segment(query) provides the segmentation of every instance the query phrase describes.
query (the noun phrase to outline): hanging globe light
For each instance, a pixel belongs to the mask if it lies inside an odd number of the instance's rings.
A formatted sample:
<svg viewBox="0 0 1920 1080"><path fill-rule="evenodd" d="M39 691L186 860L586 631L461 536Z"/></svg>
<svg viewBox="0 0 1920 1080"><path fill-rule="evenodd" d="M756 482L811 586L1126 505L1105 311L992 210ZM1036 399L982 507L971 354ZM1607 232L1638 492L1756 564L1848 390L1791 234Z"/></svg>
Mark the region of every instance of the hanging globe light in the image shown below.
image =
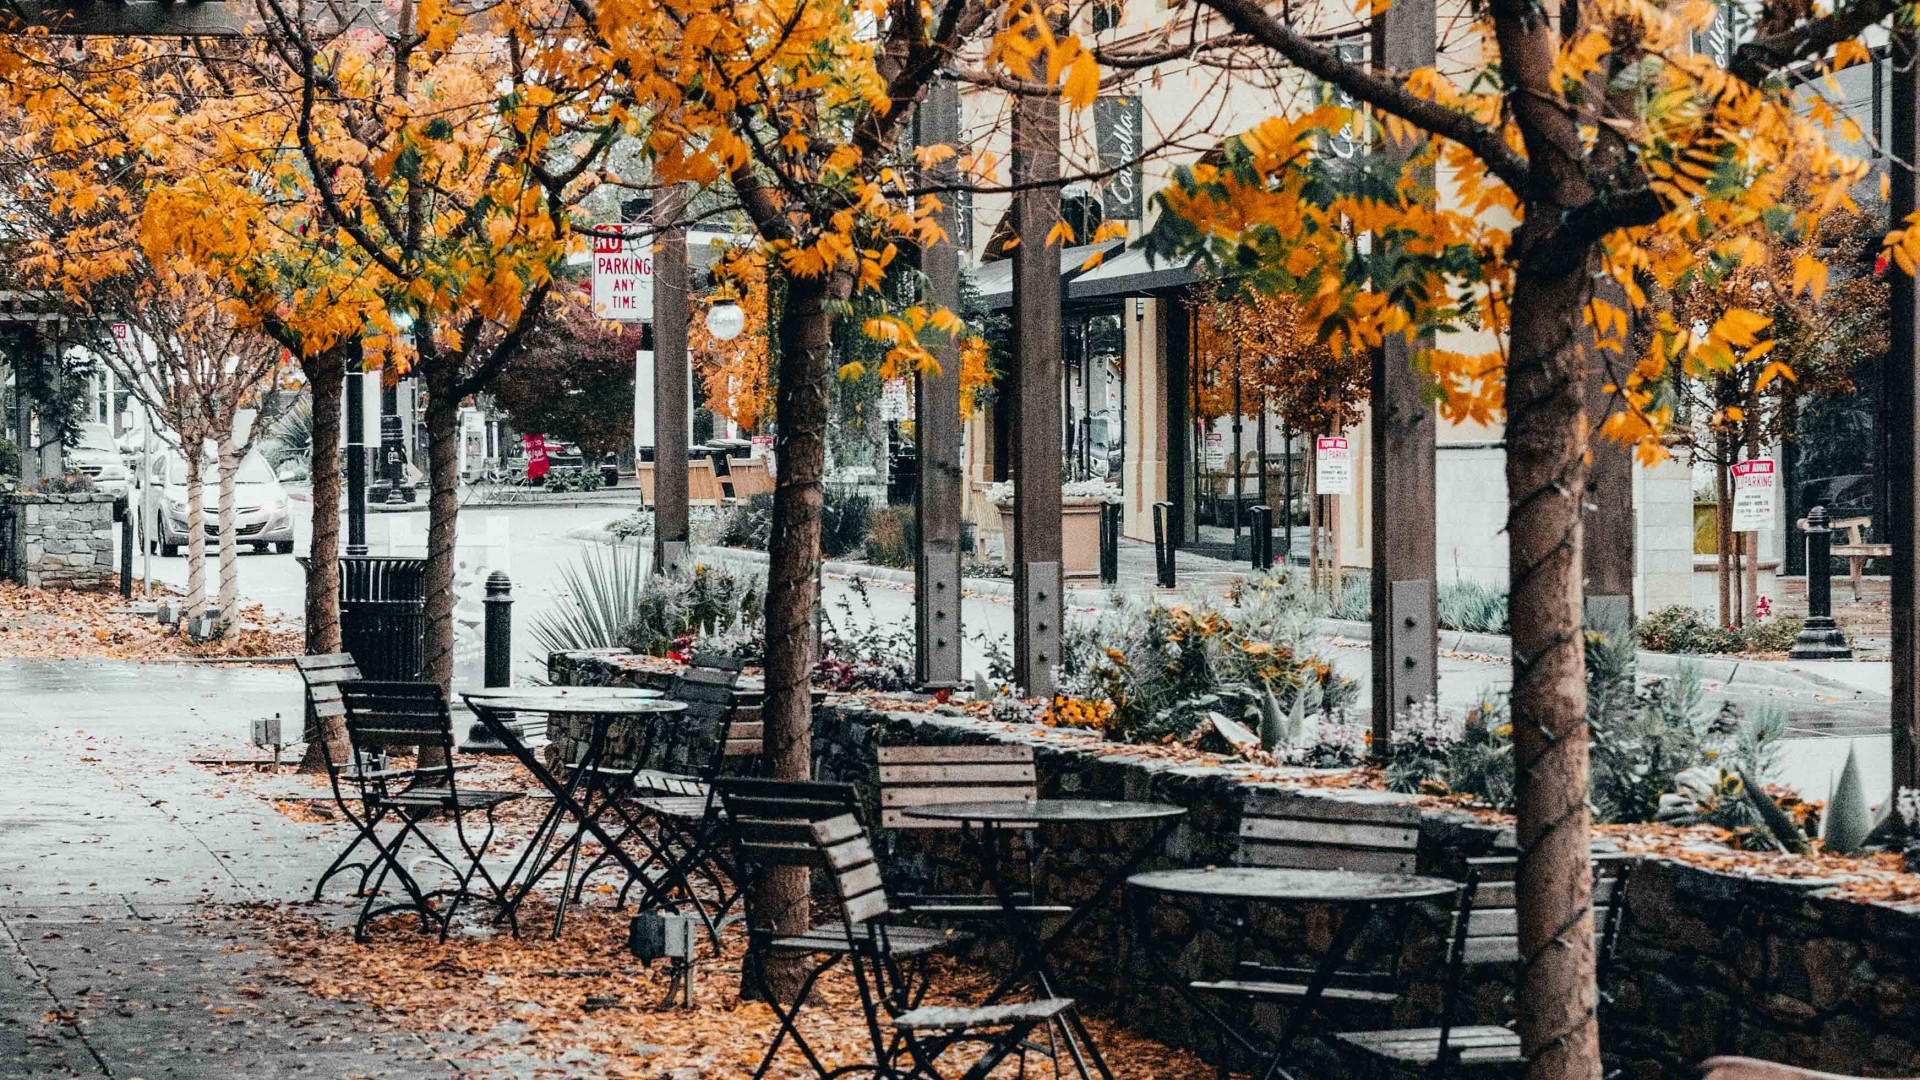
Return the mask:
<svg viewBox="0 0 1920 1080"><path fill-rule="evenodd" d="M721 298L715 300L709 307L706 317L706 328L715 339L721 341L732 341L744 332L747 316L740 304L731 298Z"/></svg>

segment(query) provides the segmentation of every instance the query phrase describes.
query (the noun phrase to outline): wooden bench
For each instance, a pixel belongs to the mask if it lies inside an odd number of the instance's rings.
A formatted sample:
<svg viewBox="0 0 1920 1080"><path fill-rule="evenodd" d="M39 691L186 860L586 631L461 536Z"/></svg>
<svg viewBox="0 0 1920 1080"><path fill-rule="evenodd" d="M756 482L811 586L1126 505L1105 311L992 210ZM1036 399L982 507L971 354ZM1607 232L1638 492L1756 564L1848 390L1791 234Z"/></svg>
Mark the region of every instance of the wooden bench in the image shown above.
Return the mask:
<svg viewBox="0 0 1920 1080"><path fill-rule="evenodd" d="M1703 1063L1704 1080L1861 1080L1861 1078L1818 1071L1742 1057L1724 1056L1710 1059Z"/></svg>
<svg viewBox="0 0 1920 1080"><path fill-rule="evenodd" d="M1515 888L1518 860L1512 856L1468 859L1469 868L1477 872L1478 883L1467 924L1462 961L1467 966L1507 963L1517 965L1519 958ZM1593 916L1596 945L1604 948L1611 923L1618 917L1614 903L1631 860L1617 854L1597 853L1593 854Z"/></svg>
<svg viewBox="0 0 1920 1080"><path fill-rule="evenodd" d="M1872 558L1889 558L1893 553L1892 544L1862 542L1862 531L1871 527L1872 519L1869 515L1834 519L1828 523L1833 531L1846 530L1847 542L1831 544L1830 555L1848 558L1853 598L1858 602L1865 561ZM1801 518L1797 526L1804 532L1808 526L1807 519Z"/></svg>

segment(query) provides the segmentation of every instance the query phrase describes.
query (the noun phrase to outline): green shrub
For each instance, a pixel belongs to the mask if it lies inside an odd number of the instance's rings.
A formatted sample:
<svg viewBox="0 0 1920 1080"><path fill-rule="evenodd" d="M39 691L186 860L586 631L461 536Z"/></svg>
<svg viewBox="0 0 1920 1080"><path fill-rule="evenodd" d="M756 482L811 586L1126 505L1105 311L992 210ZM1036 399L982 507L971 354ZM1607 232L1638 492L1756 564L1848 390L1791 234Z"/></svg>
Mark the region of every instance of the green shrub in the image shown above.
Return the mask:
<svg viewBox="0 0 1920 1080"><path fill-rule="evenodd" d="M1347 576L1342 583L1342 587L1332 603L1329 614L1334 618L1355 621L1370 621L1372 611L1371 592L1371 578L1369 574L1360 573Z"/></svg>
<svg viewBox="0 0 1920 1080"><path fill-rule="evenodd" d="M634 619L641 594L645 591L650 565L640 546L623 544L604 549L597 546L587 548L576 562L560 570L561 591L554 606L534 617L528 628L543 655L553 652L616 647L622 644L621 633Z"/></svg>
<svg viewBox="0 0 1920 1080"><path fill-rule="evenodd" d="M12 476L17 477L21 472L21 456L18 447L10 440L0 436L0 475Z"/></svg>
<svg viewBox="0 0 1920 1080"><path fill-rule="evenodd" d="M1787 651L1791 649L1805 621L1797 615L1780 615L1755 621L1740 629L1718 627L1706 612L1680 605L1674 605L1649 614L1636 625L1640 646L1652 651L1688 654L1721 654Z"/></svg>
<svg viewBox="0 0 1920 1080"><path fill-rule="evenodd" d="M833 559L841 558L856 552L867 539L872 508L868 496L857 494L841 494L829 489L824 498L821 526L821 549L823 557Z"/></svg>
<svg viewBox="0 0 1920 1080"><path fill-rule="evenodd" d="M875 509L871 512L865 546L865 559L875 565L902 568L912 568L917 544L917 524L913 507L898 507L888 506Z"/></svg>
<svg viewBox="0 0 1920 1080"><path fill-rule="evenodd" d="M651 576L650 562L638 543L587 548L576 562L561 569L561 591L554 606L536 617L528 627L542 653L620 647L662 656L683 639L705 635L756 634L763 617L765 591L756 577L735 575L723 568L697 566L692 572L673 576Z"/></svg>
<svg viewBox="0 0 1920 1080"><path fill-rule="evenodd" d="M724 511L718 543L723 546L766 552L770 546L773 500L772 494L759 494L735 503Z"/></svg>
<svg viewBox="0 0 1920 1080"><path fill-rule="evenodd" d="M1437 599L1439 624L1447 629L1503 635L1508 632L1508 598L1505 590L1497 586L1468 581L1456 581L1440 587Z"/></svg>

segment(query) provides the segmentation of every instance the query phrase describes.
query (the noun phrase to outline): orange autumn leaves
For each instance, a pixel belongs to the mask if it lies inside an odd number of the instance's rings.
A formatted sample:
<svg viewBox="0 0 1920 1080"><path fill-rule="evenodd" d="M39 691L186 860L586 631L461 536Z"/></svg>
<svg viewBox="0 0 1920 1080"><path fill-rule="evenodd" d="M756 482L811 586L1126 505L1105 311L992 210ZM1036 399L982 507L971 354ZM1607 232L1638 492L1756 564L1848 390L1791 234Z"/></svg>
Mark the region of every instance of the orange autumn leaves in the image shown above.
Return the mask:
<svg viewBox="0 0 1920 1080"><path fill-rule="evenodd" d="M1617 284L1587 308L1586 320L1626 407L1607 420L1607 433L1656 458L1673 415L1668 383L1673 375L1759 364L1767 380L1789 378L1792 358L1773 355L1770 322L1757 302L1697 326L1679 324L1655 310L1649 292L1672 292L1702 260L1751 261L1780 237L1811 234L1824 216L1855 210L1851 191L1868 166L1835 145L1859 134L1857 124L1830 104L1846 97L1818 76L1865 58L1857 43L1843 43L1807 84L1750 86L1694 46L1720 9L1699 0L1664 6L1639 0L1589 0L1581 5L1582 30L1559 42L1553 81L1582 148L1615 143L1658 202L1653 222L1606 233L1602 272ZM1439 341L1421 354L1445 416L1456 421L1494 422L1502 411L1511 297L1520 267L1514 248L1522 201L1479 150L1435 137L1395 170L1376 160L1343 173L1321 150L1341 128L1361 127L1368 142L1404 144L1418 133L1409 122L1322 105L1266 119L1178 177L1160 201L1176 225L1160 228L1163 252L1196 252L1224 273L1244 273L1258 290L1296 296L1316 337L1338 352L1371 347L1388 335L1436 331ZM1405 89L1499 134L1507 152L1526 153L1494 56L1491 23L1482 20L1448 43L1440 67L1406 73ZM1830 277L1820 251L1802 251L1792 270L1791 289L1817 298ZM1890 237L1890 255L1904 265L1920 262L1920 235L1908 228ZM1650 327L1652 346L1622 362L1634 324ZM1586 92L1596 78L1606 93L1600 107Z"/></svg>

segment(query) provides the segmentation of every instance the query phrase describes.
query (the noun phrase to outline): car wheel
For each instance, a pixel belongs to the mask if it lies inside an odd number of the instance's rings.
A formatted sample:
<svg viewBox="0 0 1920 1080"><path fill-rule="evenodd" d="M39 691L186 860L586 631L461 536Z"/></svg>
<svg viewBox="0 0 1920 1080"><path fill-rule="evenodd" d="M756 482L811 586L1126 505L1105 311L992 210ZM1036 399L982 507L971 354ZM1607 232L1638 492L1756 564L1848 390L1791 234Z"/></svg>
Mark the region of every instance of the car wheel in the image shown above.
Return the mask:
<svg viewBox="0 0 1920 1080"><path fill-rule="evenodd" d="M291 554L293 550L293 543L290 539L285 541L276 541L273 545L274 550L280 554Z"/></svg>
<svg viewBox="0 0 1920 1080"><path fill-rule="evenodd" d="M180 545L166 539L163 534L160 541L160 552L162 556L170 558L179 556L180 550Z"/></svg>

